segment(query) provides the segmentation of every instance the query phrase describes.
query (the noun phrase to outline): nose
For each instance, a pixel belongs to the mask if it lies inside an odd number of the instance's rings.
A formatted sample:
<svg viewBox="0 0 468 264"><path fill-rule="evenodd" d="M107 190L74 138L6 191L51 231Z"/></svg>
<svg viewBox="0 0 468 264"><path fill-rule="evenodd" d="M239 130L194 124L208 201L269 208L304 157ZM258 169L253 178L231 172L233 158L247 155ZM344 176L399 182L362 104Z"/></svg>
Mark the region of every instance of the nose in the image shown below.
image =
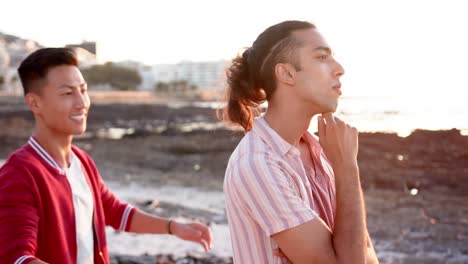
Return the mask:
<svg viewBox="0 0 468 264"><path fill-rule="evenodd" d="M344 75L345 71L342 65L337 61L335 61L336 63L336 67L335 74L337 78L342 77L340 76Z"/></svg>
<svg viewBox="0 0 468 264"><path fill-rule="evenodd" d="M78 90L75 102L75 107L80 109L87 108L88 108L90 104L90 100L88 95L85 91L85 93L82 93L79 91Z"/></svg>

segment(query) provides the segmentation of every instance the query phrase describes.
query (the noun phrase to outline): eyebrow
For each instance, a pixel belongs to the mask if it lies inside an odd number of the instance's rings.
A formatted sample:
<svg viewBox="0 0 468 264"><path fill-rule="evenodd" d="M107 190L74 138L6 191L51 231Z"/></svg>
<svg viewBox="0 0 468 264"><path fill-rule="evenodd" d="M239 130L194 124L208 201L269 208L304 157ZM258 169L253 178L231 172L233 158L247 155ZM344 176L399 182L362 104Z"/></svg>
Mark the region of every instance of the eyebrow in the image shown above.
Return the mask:
<svg viewBox="0 0 468 264"><path fill-rule="evenodd" d="M330 47L324 46L320 46L314 49L314 51L318 51L317 50L328 52L326 53L331 54L333 53Z"/></svg>
<svg viewBox="0 0 468 264"><path fill-rule="evenodd" d="M58 88L61 89L67 88L72 89L76 88L76 86L68 84L63 84ZM81 87L80 88L88 85L87 84L86 82L83 83L82 83L77 87Z"/></svg>

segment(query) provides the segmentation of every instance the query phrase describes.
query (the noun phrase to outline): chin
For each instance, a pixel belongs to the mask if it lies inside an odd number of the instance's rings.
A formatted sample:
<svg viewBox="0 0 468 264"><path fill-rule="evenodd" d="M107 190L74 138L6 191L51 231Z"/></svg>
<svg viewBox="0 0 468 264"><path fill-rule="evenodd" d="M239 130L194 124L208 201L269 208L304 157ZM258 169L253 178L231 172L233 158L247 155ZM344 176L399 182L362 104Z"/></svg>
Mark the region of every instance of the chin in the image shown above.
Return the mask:
<svg viewBox="0 0 468 264"><path fill-rule="evenodd" d="M84 134L86 131L86 127L73 131L73 136L78 136Z"/></svg>
<svg viewBox="0 0 468 264"><path fill-rule="evenodd" d="M323 112L322 110L322 113L329 113L327 112L335 113L337 109L337 105L332 105L325 107Z"/></svg>

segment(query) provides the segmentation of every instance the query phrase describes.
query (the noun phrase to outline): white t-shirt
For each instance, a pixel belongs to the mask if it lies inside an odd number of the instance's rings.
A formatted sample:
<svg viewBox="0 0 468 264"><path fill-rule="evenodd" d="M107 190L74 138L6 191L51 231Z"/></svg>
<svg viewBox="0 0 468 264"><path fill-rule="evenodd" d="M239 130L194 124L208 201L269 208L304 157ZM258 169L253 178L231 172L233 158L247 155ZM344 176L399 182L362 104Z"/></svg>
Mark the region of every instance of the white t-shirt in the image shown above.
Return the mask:
<svg viewBox="0 0 468 264"><path fill-rule="evenodd" d="M80 160L76 156L72 151L71 159L71 163L70 167L66 169L66 176L70 184L72 192L75 216L77 245L77 264L94 264L94 249L93 226L93 213L94 207L92 193L85 178Z"/></svg>

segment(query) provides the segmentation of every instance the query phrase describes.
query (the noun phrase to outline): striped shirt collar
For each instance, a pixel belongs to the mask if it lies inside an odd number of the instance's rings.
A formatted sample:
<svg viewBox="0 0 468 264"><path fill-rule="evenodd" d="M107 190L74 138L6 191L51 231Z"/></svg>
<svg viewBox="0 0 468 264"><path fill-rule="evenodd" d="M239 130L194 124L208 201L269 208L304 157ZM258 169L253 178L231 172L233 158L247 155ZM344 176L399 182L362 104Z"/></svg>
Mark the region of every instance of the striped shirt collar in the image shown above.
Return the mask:
<svg viewBox="0 0 468 264"><path fill-rule="evenodd" d="M303 134L302 139L306 141L311 147L318 157L323 153L323 149L319 142L319 137L314 134L313 134L308 131L307 132Z"/></svg>
<svg viewBox="0 0 468 264"><path fill-rule="evenodd" d="M282 156L283 156L290 152L297 156L300 155L299 149L295 147L282 138L276 131L272 129L266 121L263 114L255 119L254 123L253 130L270 148L274 150ZM318 140L318 137L306 131L301 138L311 145L312 148L319 156L322 150Z"/></svg>
<svg viewBox="0 0 468 264"><path fill-rule="evenodd" d="M28 143L36 152L43 160L55 169L62 175L66 174L65 170L59 166L59 165L56 161L37 141L33 136L31 136L28 141Z"/></svg>
<svg viewBox="0 0 468 264"><path fill-rule="evenodd" d="M256 118L254 122L253 130L252 131L258 135L270 148L282 156L286 155L290 151L292 150L298 153L298 149L289 143L280 136L276 131L271 128L262 115Z"/></svg>

